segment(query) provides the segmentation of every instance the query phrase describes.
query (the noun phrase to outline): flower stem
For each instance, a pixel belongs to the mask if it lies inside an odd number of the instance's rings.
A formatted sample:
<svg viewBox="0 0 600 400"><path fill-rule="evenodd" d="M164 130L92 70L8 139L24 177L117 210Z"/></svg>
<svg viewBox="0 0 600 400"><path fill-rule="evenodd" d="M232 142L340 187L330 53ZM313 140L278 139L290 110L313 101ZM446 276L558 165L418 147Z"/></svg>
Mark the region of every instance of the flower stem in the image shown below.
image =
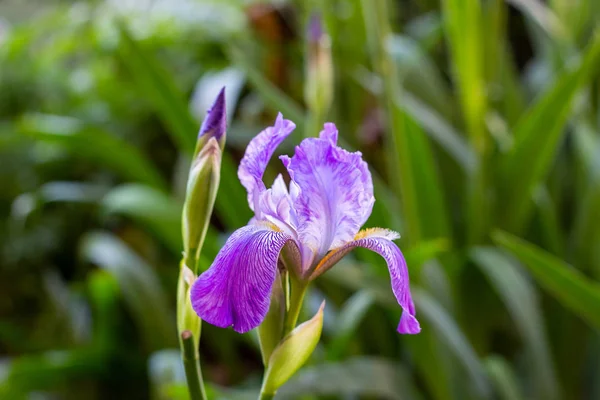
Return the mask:
<svg viewBox="0 0 600 400"><path fill-rule="evenodd" d="M274 394L270 394L264 393L261 391L260 395L258 400L269 400L274 398Z"/></svg>
<svg viewBox="0 0 600 400"><path fill-rule="evenodd" d="M307 284L299 280L290 273L290 297L289 308L287 311L284 323L283 337L284 337L295 328L303 303L303 299L307 288Z"/></svg>
<svg viewBox="0 0 600 400"><path fill-rule="evenodd" d="M183 361L185 370L188 389L191 400L207 400L207 398L204 387L203 380L199 363L199 358L196 344L194 342L194 337L191 331L186 330L181 333L181 348Z"/></svg>

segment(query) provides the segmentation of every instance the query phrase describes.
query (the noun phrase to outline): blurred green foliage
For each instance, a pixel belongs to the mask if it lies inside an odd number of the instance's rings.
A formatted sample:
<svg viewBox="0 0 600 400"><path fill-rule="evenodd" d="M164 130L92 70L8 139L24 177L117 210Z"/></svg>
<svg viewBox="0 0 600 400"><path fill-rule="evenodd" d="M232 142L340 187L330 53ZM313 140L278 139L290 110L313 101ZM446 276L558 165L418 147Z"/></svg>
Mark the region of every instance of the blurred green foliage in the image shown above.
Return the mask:
<svg viewBox="0 0 600 400"><path fill-rule="evenodd" d="M304 27L311 12L318 8L331 35L335 78L335 97L327 119L337 123L345 147L361 150L372 168L377 200L369 225L399 230L410 270L422 335L398 336L394 330L400 311L392 295L384 262L369 252L358 251L320 279L310 293L303 319L314 314L323 298L327 300L323 338L309 364L278 393L278 399L600 399L600 131L600 3L594 0L509 1L499 0L355 0L258 2L237 0L99 1L81 2L0 2L0 97L0 399L41 398L80 399L186 399L183 373L176 345L174 310L178 261L182 251L180 216L189 161L201 117L222 85L227 85L230 125L218 199L200 265L206 269L229 232L246 223L251 215L235 172L246 143L280 111L299 125L283 152L302 136L310 118L302 101L306 47ZM256 334L241 335L204 325L201 346L203 368L212 398L256 398L262 370ZM266 177L272 180L278 170L275 162Z"/></svg>

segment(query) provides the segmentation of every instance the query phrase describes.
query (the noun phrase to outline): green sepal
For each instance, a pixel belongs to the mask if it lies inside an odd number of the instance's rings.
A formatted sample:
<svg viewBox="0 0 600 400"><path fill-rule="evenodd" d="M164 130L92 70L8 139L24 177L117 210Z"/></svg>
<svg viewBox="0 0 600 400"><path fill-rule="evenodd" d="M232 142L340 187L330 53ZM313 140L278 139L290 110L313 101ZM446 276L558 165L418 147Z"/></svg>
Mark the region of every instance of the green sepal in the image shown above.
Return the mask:
<svg viewBox="0 0 600 400"><path fill-rule="evenodd" d="M274 394L308 359L316 347L321 335L323 323L323 311L325 302L323 302L314 317L298 326L286 336L281 341L271 355L263 382L261 393L266 394Z"/></svg>

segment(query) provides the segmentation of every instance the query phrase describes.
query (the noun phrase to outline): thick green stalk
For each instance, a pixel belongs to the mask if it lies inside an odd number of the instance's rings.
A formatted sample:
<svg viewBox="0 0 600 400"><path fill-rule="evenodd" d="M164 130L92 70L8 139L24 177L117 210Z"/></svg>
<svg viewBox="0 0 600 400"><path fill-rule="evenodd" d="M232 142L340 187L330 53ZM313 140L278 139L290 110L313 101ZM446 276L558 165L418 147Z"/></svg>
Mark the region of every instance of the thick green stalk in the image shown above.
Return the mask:
<svg viewBox="0 0 600 400"><path fill-rule="evenodd" d="M275 394L269 394L261 392L259 396L259 400L269 400L274 398Z"/></svg>
<svg viewBox="0 0 600 400"><path fill-rule="evenodd" d="M305 293L307 288L307 284L290 275L290 294L289 309L287 310L284 324L283 337L290 333L295 327L301 310Z"/></svg>
<svg viewBox="0 0 600 400"><path fill-rule="evenodd" d="M188 389L191 400L207 400L207 398L204 387L203 380L199 363L199 356L195 342L195 339L191 331L187 330L182 332L181 337L181 348L183 361L185 370Z"/></svg>

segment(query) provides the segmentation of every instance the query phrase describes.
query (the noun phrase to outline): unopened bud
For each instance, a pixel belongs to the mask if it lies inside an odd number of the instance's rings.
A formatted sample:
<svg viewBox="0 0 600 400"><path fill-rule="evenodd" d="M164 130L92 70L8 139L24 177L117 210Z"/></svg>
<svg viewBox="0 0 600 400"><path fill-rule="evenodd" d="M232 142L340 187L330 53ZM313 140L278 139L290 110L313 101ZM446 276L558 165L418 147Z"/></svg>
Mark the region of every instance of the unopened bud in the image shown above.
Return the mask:
<svg viewBox="0 0 600 400"><path fill-rule="evenodd" d="M186 196L182 217L182 230L184 245L184 253L186 264L192 271L196 271L197 260L207 232L220 181L221 149L216 138L211 137L196 156L192 163L189 173Z"/></svg>
<svg viewBox="0 0 600 400"><path fill-rule="evenodd" d="M333 68L331 50L331 41L324 29L321 16L316 13L311 16L307 29L308 57L306 63L306 74L305 97L306 102L309 108L320 115L325 115L330 106L333 95Z"/></svg>
<svg viewBox="0 0 600 400"><path fill-rule="evenodd" d="M180 335L184 332L189 332L194 335L196 342L200 337L201 321L192 308L189 293L189 289L196 278L194 273L182 262L180 266L180 272L178 280L177 295L177 324L178 332Z"/></svg>
<svg viewBox="0 0 600 400"><path fill-rule="evenodd" d="M211 138L215 138L218 143L221 150L223 150L226 137L227 121L226 112L225 87L223 87L217 96L217 97L211 108L209 109L200 129L195 151L196 156Z"/></svg>
<svg viewBox="0 0 600 400"><path fill-rule="evenodd" d="M325 303L323 302L318 312L314 317L298 326L284 338L280 342L273 352L270 358L263 382L262 393L270 395L274 395L278 388L288 381L291 376L306 362L316 347L321 335L323 323L323 310Z"/></svg>

